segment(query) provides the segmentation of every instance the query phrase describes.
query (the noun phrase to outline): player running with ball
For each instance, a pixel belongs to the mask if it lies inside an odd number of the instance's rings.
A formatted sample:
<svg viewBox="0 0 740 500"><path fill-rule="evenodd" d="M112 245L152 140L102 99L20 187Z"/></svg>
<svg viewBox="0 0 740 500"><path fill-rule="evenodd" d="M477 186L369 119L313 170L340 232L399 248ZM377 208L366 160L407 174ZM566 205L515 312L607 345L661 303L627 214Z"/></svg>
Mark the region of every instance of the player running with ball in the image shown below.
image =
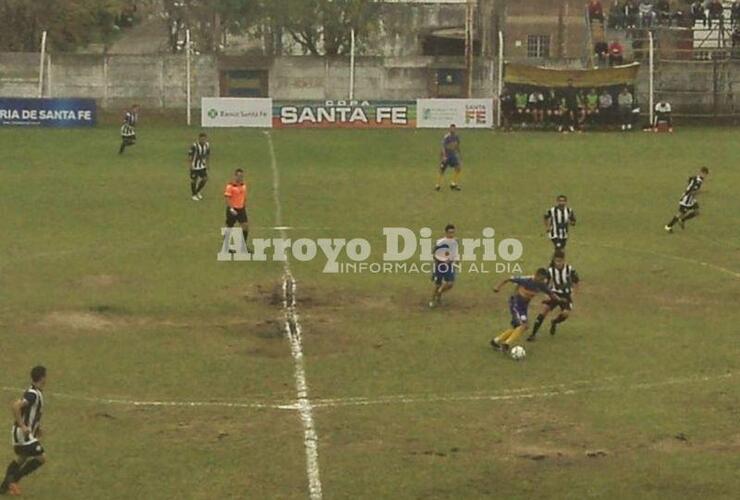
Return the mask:
<svg viewBox="0 0 740 500"><path fill-rule="evenodd" d="M494 288L494 292L498 293L503 286L508 283L513 283L517 285L515 293L509 299L509 309L512 317L511 328L504 331L490 342L492 347L499 351L508 352L528 328L528 307L531 300L539 293L547 294L552 302L557 303L563 301L548 286L548 271L544 268L539 268L533 277L513 277L505 280Z"/></svg>

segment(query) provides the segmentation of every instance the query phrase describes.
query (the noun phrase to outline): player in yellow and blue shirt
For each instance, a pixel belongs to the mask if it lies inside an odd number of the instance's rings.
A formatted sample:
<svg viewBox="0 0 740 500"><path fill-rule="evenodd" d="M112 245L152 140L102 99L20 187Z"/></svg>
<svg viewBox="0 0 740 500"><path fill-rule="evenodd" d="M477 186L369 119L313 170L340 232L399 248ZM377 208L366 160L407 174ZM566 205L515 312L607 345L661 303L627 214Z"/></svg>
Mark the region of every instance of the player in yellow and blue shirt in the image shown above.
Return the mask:
<svg viewBox="0 0 740 500"><path fill-rule="evenodd" d="M455 236L456 229L454 225L448 224L445 228L445 236L437 241L434 248L434 265L432 277L434 284L433 294L428 306L431 308L437 307L441 302L442 295L454 287L455 275L455 267L459 259L458 254L458 245Z"/></svg>
<svg viewBox="0 0 740 500"><path fill-rule="evenodd" d="M511 327L492 340L491 344L494 349L507 352L510 348L522 335L528 328L528 307L531 299L540 293L548 295L552 301L558 303L562 301L548 286L549 275L547 269L541 268L536 271L535 276L523 277L513 277L505 280L494 288L494 292L498 293L503 285L513 283L517 285L515 293L509 299L509 310L512 316Z"/></svg>
<svg viewBox="0 0 740 500"><path fill-rule="evenodd" d="M435 188L436 191L440 191L442 183L444 179L444 174L447 168L454 168L453 180L450 184L450 189L456 191L462 190L458 183L461 173L462 163L461 159L460 138L456 132L456 124L451 124L448 132L444 137L442 141L441 160L437 182Z"/></svg>

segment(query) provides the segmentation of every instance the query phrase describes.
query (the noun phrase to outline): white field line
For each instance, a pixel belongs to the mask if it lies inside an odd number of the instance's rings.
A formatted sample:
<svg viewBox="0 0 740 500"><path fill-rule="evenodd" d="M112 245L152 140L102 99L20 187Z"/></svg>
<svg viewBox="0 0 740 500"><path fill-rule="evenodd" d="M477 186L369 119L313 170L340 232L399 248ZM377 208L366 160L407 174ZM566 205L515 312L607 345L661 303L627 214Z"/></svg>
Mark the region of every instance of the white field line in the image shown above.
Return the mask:
<svg viewBox="0 0 740 500"><path fill-rule="evenodd" d="M736 376L735 371L716 375L700 375L670 378L659 381L639 383L624 383L617 377L606 378L612 382L595 384L588 381L578 381L567 384L561 384L522 388L495 392L481 392L434 394L407 394L383 396L375 398L357 397L322 399L313 400L311 408L336 408L356 406L362 407L378 405L392 406L397 405L448 403L487 401L500 401L530 399L547 399L552 397L613 391L618 392L658 389L677 385L711 383L718 383L729 380ZM58 398L104 405L116 405L134 407L171 407L194 408L213 407L239 409L268 409L294 411L302 409L300 403L259 402L191 401L155 401L99 398L50 392L48 396ZM19 387L0 386L0 392L21 393L23 389Z"/></svg>
<svg viewBox="0 0 740 500"><path fill-rule="evenodd" d="M720 375L671 378L656 382L637 383L629 385L619 384L607 384L578 387L574 385L564 385L539 388L539 390L525 389L514 391L494 393L469 393L438 395L399 395L376 398L318 399L314 401L314 408L330 408L354 406L393 405L424 404L481 401L500 401L530 399L544 399L559 396L572 395L593 392L645 390L684 384L714 382L732 378L733 372Z"/></svg>
<svg viewBox="0 0 740 500"><path fill-rule="evenodd" d="M284 262L284 272L282 284L283 292L283 306L285 313L285 331L289 340L294 364L294 374L297 397L297 405L304 431L304 444L306 456L306 469L309 486L309 495L312 500L322 500L322 492L318 455L318 437L314 421L312 404L309 398L309 392L305 370L305 364L303 351L302 332L296 305L296 295L297 285L290 269L289 260ZM287 238L287 228L283 228L280 194L279 175L274 145L270 133L266 132L270 155L273 178L273 193L275 208L275 226L278 230L281 238Z"/></svg>
<svg viewBox="0 0 740 500"><path fill-rule="evenodd" d="M593 246L599 246L606 248L642 253L689 263L713 269L717 271L740 279L740 272L739 272L711 263L690 258L673 255L655 251L637 248L628 248L604 244L590 244Z"/></svg>

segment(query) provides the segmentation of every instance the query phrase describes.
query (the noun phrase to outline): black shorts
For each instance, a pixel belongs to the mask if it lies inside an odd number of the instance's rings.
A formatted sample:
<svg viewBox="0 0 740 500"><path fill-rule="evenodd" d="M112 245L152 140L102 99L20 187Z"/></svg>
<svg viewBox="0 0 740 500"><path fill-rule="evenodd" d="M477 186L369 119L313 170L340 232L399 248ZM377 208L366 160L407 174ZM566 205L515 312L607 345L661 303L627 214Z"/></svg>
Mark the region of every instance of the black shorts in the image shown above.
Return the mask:
<svg viewBox="0 0 740 500"><path fill-rule="evenodd" d="M551 241L556 249L563 249L565 248L567 243L567 239L553 238L551 238Z"/></svg>
<svg viewBox="0 0 740 500"><path fill-rule="evenodd" d="M552 311L559 307L562 311L568 311L572 310L573 306L572 299L570 295L558 295L561 299L565 299L565 301L561 302L550 299L543 301L543 304L547 305Z"/></svg>
<svg viewBox="0 0 740 500"><path fill-rule="evenodd" d="M232 213L231 209L228 206L226 209L226 227L233 227L236 222L243 223L247 223L248 219L246 208L236 209L236 214Z"/></svg>
<svg viewBox="0 0 740 500"><path fill-rule="evenodd" d="M207 169L203 168L204 169L191 169L190 172L190 176L191 180L195 180L199 178L206 179L207 179L208 176Z"/></svg>
<svg viewBox="0 0 740 500"><path fill-rule="evenodd" d="M44 454L44 449L42 445L39 441L24 445L14 445L14 451L17 456L24 457L36 457Z"/></svg>
<svg viewBox="0 0 740 500"><path fill-rule="evenodd" d="M699 203L694 203L693 205L689 206L679 205L679 211L682 215L688 212L698 211L699 207Z"/></svg>

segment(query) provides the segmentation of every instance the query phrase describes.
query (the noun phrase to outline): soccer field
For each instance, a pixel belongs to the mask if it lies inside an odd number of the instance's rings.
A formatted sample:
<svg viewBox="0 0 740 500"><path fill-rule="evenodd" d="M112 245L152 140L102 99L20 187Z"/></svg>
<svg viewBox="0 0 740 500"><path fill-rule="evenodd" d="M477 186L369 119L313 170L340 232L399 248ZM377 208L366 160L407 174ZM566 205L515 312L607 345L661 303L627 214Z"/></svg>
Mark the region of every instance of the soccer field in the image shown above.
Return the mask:
<svg viewBox="0 0 740 500"><path fill-rule="evenodd" d="M465 165L461 192L433 191L441 131L223 130L211 130L211 177L202 202L190 200L186 153L198 130L181 127L148 127L143 123L138 144L119 157L116 127L81 130L0 129L0 232L2 239L0 322L0 385L3 402L19 396L31 366L42 362L49 370L43 441L50 462L23 487L27 498L307 498L312 491L315 498L735 498L740 488L740 341L738 335L740 292L740 132L736 129L681 129L675 134L512 134L461 131ZM235 167L247 168L251 238L367 238L377 261L385 246L382 227L432 228L437 239L447 223L456 223L459 238L479 238L484 227L494 227L498 238L518 238L525 247L520 266L526 274L548 263L552 247L543 233L542 216L558 194L566 193L579 218L567 248L568 259L583 278L573 316L550 338L546 327L520 364L493 351L487 342L508 325L507 293L493 294L492 287L512 272L461 273L441 308L427 309L432 284L425 273L323 273L324 260L290 261L301 339L291 342L286 334L282 262L217 262L224 213L223 188ZM664 231L689 176L705 164L712 171L700 195L702 215L671 235ZM0 456L3 468L12 457L7 445Z"/></svg>

